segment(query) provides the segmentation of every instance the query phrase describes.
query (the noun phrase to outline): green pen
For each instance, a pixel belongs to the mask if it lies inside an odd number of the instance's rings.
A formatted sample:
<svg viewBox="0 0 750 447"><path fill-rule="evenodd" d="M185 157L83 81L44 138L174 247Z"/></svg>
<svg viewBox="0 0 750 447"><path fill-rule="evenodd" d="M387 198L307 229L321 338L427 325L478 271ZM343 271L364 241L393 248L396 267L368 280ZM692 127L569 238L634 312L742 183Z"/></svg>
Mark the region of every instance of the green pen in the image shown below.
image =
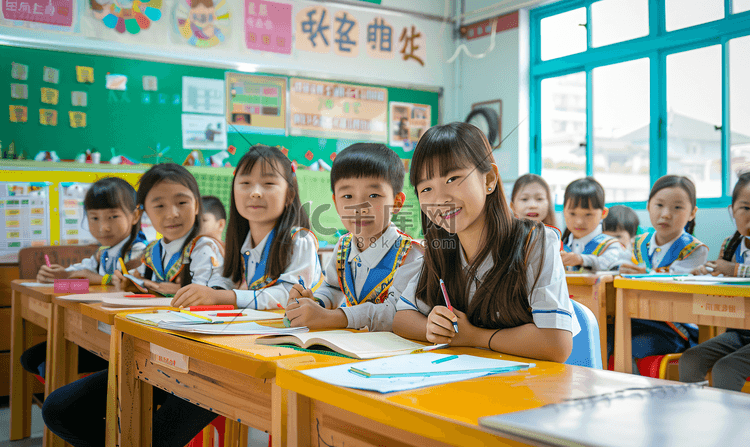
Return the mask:
<svg viewBox="0 0 750 447"><path fill-rule="evenodd" d="M439 364L445 362L458 358L458 355L452 355L432 361L431 363L435 364Z"/></svg>

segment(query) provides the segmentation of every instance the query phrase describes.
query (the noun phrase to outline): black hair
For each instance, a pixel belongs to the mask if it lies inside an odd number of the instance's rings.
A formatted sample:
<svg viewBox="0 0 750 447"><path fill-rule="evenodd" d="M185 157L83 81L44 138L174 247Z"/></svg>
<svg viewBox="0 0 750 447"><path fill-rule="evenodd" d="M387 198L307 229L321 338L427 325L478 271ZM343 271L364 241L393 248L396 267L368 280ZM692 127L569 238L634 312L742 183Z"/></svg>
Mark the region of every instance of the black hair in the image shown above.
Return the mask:
<svg viewBox="0 0 750 447"><path fill-rule="evenodd" d="M152 166L140 179L137 194L137 204L145 209L145 201L148 194L153 187L162 182L169 182L183 185L191 191L198 206L198 213L195 217L193 226L181 248L181 252L200 234L201 226L201 220L199 216L203 213L202 201L197 182L193 175L183 166L173 163L163 163ZM189 259L183 261L188 263L183 266L182 272L180 278L180 285L183 287L191 283L191 279Z"/></svg>
<svg viewBox="0 0 750 447"><path fill-rule="evenodd" d="M731 261L737 248L743 239L743 235L738 231L735 232L723 251L723 259L727 261ZM738 176L738 180L734 187L732 195L732 205L733 207L739 197L740 192L750 183L750 172L746 172Z"/></svg>
<svg viewBox="0 0 750 447"><path fill-rule="evenodd" d="M217 197L208 195L201 198L204 213L208 213L213 215L216 220L226 219L226 211L222 202Z"/></svg>
<svg viewBox="0 0 750 447"><path fill-rule="evenodd" d="M623 230L627 231L631 238L637 234L639 223L639 219L637 215L630 207L622 205L617 205L609 208L607 216L602 221L602 230L614 232Z"/></svg>
<svg viewBox="0 0 750 447"><path fill-rule="evenodd" d="M394 195L402 192L405 174L404 164L393 150L380 143L354 143L336 155L332 165L330 177L332 190L335 194L335 185L337 181L350 178L374 177L384 179L391 185Z"/></svg>
<svg viewBox="0 0 750 447"><path fill-rule="evenodd" d="M575 208L579 207L587 209L605 209L605 193L603 188L599 182L592 177L585 177L572 182L566 187L563 204L564 208ZM566 228L561 239L565 242L571 233L567 226L566 221Z"/></svg>
<svg viewBox="0 0 750 447"><path fill-rule="evenodd" d="M556 227L556 220L553 200L550 188L547 182L540 176L536 174L527 173L516 180L513 187L510 201L513 202L520 191L522 191L525 186L532 184L540 184L545 190L548 203L546 218L541 221L546 225Z"/></svg>
<svg viewBox="0 0 750 447"><path fill-rule="evenodd" d="M84 198L84 212L86 213L91 210L114 209L120 209L127 214L131 214L136 211L137 206L136 201L136 190L126 181L117 177L106 177L95 182L88 190ZM123 256L128 253L141 230L141 223L140 218L135 225L132 225L129 237L123 246L121 252Z"/></svg>
<svg viewBox="0 0 750 447"><path fill-rule="evenodd" d="M237 209L234 191L234 183L238 175L250 174L256 163L262 163L261 167L265 172L276 171L288 184L286 203L285 207L275 226L275 236L271 245L265 274L276 279L283 273L290 264L293 254L292 227L310 228L310 221L300 202L299 191L296 175L291 162L278 148L258 144L251 147L245 155L238 162L232 185L230 212L226 234L226 255L224 265L223 276L238 284L242 279L242 268L243 262L240 250L250 230L248 220L240 215Z"/></svg>
<svg viewBox="0 0 750 447"><path fill-rule="evenodd" d="M680 188L686 192L692 207L691 210L696 207L696 189L694 183L688 178L684 176L672 175L665 175L657 180L654 184L650 192L648 200L649 202L660 190L668 188L676 187ZM692 235L695 228L695 219L691 219L685 226L685 231Z"/></svg>

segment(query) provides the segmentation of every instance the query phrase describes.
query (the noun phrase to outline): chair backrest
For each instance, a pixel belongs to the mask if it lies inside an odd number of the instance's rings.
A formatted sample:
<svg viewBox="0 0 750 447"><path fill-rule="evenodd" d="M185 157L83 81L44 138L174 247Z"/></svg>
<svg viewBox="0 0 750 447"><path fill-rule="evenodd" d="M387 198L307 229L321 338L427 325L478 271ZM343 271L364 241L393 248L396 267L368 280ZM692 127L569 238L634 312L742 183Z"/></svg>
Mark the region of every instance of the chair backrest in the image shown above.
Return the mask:
<svg viewBox="0 0 750 447"><path fill-rule="evenodd" d="M68 246L52 246L30 247L24 248L19 251L19 268L20 278L25 279L32 279L36 278L39 268L45 264L44 254L47 254L52 264L58 264L66 267L91 256L96 252L99 246L95 245L76 246L72 245Z"/></svg>
<svg viewBox="0 0 750 447"><path fill-rule="evenodd" d="M565 364L590 367L598 369L602 369L601 350L599 336L599 328L595 317L592 311L585 306L571 299L577 319L582 330L573 337L573 345L571 353Z"/></svg>

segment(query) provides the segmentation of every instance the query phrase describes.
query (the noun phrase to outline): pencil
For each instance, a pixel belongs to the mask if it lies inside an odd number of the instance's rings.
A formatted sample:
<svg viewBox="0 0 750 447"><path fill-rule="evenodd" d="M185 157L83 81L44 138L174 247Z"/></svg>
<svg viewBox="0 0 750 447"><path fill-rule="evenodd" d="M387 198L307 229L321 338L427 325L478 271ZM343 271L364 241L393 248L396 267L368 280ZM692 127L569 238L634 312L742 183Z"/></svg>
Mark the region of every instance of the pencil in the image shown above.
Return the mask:
<svg viewBox="0 0 750 447"><path fill-rule="evenodd" d="M122 257L121 258L120 256L119 261L121 268L121 270L124 275L129 274Z"/></svg>

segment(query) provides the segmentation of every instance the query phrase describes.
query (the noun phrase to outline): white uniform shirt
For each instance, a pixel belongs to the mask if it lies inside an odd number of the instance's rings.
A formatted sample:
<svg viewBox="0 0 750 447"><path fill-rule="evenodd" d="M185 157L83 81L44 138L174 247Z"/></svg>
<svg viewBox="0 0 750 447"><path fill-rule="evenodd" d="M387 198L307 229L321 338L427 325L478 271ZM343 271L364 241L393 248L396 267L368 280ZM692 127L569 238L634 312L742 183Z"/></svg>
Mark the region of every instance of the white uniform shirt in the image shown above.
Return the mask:
<svg viewBox="0 0 750 447"><path fill-rule="evenodd" d="M583 262L582 266L597 271L606 271L616 269L620 265L627 255L626 250L618 240L607 247L604 252L599 255L589 254L582 254L587 244L595 237L602 233L602 228L600 224L589 234L579 239L574 238L572 234L568 237L567 244L571 249L573 253L578 254L582 257Z"/></svg>
<svg viewBox="0 0 750 447"><path fill-rule="evenodd" d="M347 306L345 296L339 286L336 257L344 237L341 237L335 246L334 253L326 267L324 285L315 292L314 296L321 299L329 309L340 307L346 315L348 323L347 327L353 329L368 327L370 331L390 331L396 310L396 303L411 279L418 274L421 268L422 248L416 241L412 242L411 247L402 264L395 272L390 286L386 300L382 303L365 302L352 307ZM355 294L359 297L369 275L371 269L378 265L400 236L396 227L392 222L382 236L370 246L361 252L352 238L349 254L347 261L350 264L355 288Z"/></svg>
<svg viewBox="0 0 750 447"><path fill-rule="evenodd" d="M277 309L279 304L284 308L289 298L289 292L294 284L298 284L301 276L306 287L313 287L321 278L321 267L317 252L318 244L317 239L312 232L303 229L295 234L292 241L293 245L291 261L288 267L280 276L274 285L260 290L238 290L239 284L235 284L228 278L217 278L208 286L217 286L228 289L234 289L237 307L263 310ZM268 238L268 234L253 248L251 235L249 231L241 249L241 253L249 255L249 259L245 279L254 278L255 270L262 258L262 254ZM245 259L241 257L241 263Z"/></svg>
<svg viewBox="0 0 750 447"><path fill-rule="evenodd" d="M120 253L123 247L130 236L127 237L114 246L106 249L105 259L106 265L100 265L101 258L97 258L97 253L88 258L82 260L81 262L71 265L64 270L69 271L73 271L88 270L103 276L109 271L121 270L118 260L120 256L124 257L125 253ZM131 247L130 253L131 253L130 259L140 259L141 254L147 245L142 242L136 242Z"/></svg>
<svg viewBox="0 0 750 447"><path fill-rule="evenodd" d="M689 273L694 269L705 264L708 257L708 247L702 245L692 252L687 258L680 261L674 261L669 267L669 273L682 274ZM657 268L666 254L672 246L674 242L686 233L684 231L678 237L660 246L656 245L655 234L651 239L648 245L648 254L651 259L652 268Z"/></svg>
<svg viewBox="0 0 750 447"><path fill-rule="evenodd" d="M213 278L221 277L224 262L221 250L214 239L206 237L200 237L195 246L190 256L190 264L189 266L192 278L192 284L205 285L209 285ZM181 238L174 240L169 243L165 243L163 238L158 242L161 246L162 256L162 265L166 273L170 269L166 265L172 257L181 250L188 235L186 235ZM141 264L137 269L141 276L145 276L146 264ZM156 281L155 276L152 280ZM187 261L183 258L183 262Z"/></svg>
<svg viewBox="0 0 750 447"><path fill-rule="evenodd" d="M544 249L544 261L536 285L529 295L529 303L532 310L533 323L539 328L552 328L570 331L574 337L580 330L580 326L574 312L573 306L570 300L565 273L560 254L560 243L556 232L545 227L545 243L544 247L539 246L535 252L530 254L527 275L528 285L534 284L540 257ZM416 275L409 284L397 303L397 311L412 310L417 310L427 317L432 309L421 301L415 298L415 291L420 275ZM476 281L472 281L469 293L469 303L473 297L477 287L477 282L481 283L494 264L490 256L482 262L477 270ZM460 248L461 262L464 270L468 270L469 266L463 255L463 250Z"/></svg>

